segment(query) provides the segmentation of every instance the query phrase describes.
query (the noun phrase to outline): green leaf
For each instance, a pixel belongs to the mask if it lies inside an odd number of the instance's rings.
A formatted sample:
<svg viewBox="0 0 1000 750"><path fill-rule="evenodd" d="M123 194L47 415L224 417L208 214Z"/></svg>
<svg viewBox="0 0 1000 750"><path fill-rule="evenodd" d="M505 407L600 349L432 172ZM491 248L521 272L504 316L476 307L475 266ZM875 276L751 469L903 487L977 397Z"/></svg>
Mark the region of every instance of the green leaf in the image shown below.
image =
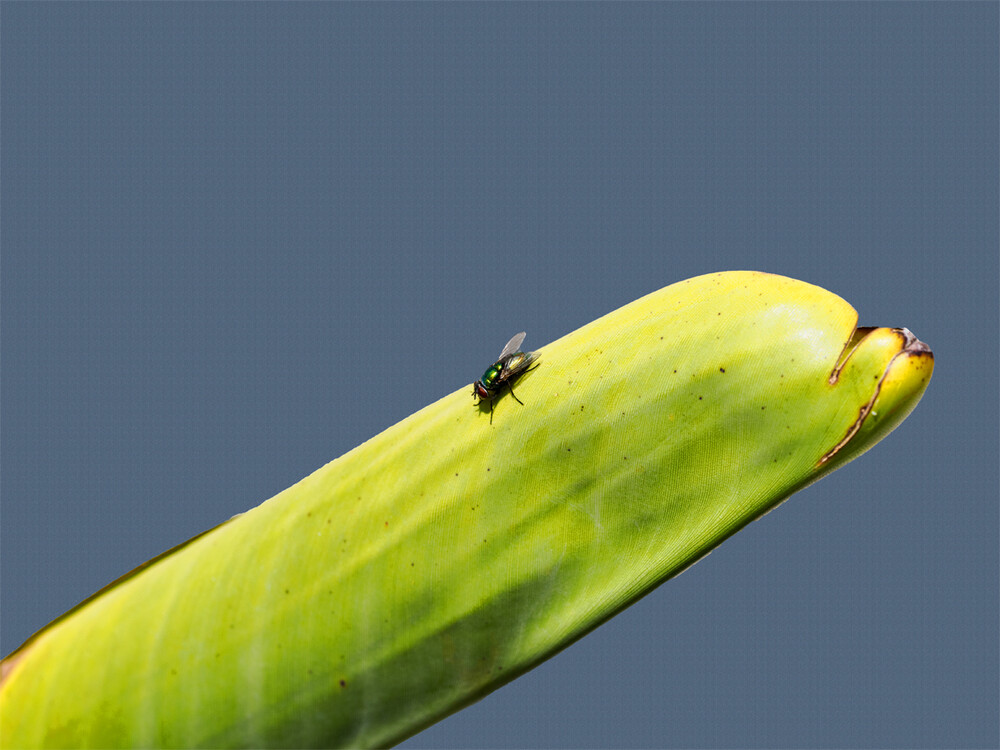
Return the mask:
<svg viewBox="0 0 1000 750"><path fill-rule="evenodd" d="M800 489L857 456L892 430L917 403L932 375L933 355L905 329L856 329L857 313L839 297L804 282L762 273L728 272L694 278L653 293L542 348L537 367L515 381L519 403L505 395L497 400L491 424L488 406L475 408L469 387L451 394L387 430L263 504L145 564L43 629L4 661L0 697L0 743L5 747L243 747L380 746L397 742L513 679L602 623Z"/></svg>

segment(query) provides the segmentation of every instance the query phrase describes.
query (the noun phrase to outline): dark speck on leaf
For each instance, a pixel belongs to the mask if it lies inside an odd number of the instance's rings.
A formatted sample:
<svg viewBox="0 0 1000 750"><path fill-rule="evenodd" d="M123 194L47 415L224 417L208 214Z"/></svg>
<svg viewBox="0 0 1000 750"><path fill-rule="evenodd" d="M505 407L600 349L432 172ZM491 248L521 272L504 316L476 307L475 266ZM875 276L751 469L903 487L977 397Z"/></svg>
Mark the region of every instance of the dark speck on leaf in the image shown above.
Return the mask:
<svg viewBox="0 0 1000 750"><path fill-rule="evenodd" d="M721 367L719 369L721 373L725 373L725 369Z"/></svg>
<svg viewBox="0 0 1000 750"><path fill-rule="evenodd" d="M346 687L346 681L342 679L339 682L339 683L342 688Z"/></svg>

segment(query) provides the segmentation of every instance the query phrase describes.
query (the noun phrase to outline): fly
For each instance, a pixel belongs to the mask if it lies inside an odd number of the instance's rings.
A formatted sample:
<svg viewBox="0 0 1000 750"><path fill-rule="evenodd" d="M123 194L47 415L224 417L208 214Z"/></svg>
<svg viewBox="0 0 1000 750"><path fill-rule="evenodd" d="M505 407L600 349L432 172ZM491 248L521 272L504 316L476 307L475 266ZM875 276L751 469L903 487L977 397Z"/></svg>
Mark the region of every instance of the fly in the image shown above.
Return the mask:
<svg viewBox="0 0 1000 750"><path fill-rule="evenodd" d="M492 424L493 402L500 394L505 384L518 404L523 405L514 393L511 386L514 380L529 369L539 356L538 352L524 352L519 349L526 335L525 331L521 332L511 338L503 349L496 362L487 369L481 378L474 383L473 396L481 401L490 401L490 420Z"/></svg>

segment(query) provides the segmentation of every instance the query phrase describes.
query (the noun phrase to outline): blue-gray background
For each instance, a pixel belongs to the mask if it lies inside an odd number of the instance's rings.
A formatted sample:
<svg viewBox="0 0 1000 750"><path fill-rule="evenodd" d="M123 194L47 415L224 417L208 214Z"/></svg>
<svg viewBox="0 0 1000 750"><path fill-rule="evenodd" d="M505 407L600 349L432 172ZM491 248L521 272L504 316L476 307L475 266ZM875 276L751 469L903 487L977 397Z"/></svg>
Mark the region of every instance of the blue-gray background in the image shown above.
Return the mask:
<svg viewBox="0 0 1000 750"><path fill-rule="evenodd" d="M935 349L938 373L920 407L884 444L745 530L703 561L546 664L410 741L407 746L984 747L998 743L998 80L998 4L3 4L2 24L2 653L120 573L277 492L418 408L474 380L511 334L524 328L536 348L654 289L705 271L751 268L791 275L836 291L859 309L863 325L906 325Z"/></svg>

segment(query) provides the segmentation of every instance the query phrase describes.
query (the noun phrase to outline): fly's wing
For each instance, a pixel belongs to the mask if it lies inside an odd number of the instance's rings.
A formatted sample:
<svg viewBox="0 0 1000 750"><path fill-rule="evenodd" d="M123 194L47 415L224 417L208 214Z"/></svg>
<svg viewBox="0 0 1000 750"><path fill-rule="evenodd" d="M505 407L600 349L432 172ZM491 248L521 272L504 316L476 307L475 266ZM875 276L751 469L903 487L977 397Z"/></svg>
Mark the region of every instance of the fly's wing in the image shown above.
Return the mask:
<svg viewBox="0 0 1000 750"><path fill-rule="evenodd" d="M532 364L540 356L538 352L517 352L503 361L503 376L505 380L511 379L528 370Z"/></svg>
<svg viewBox="0 0 1000 750"><path fill-rule="evenodd" d="M514 335L506 345L499 356L498 361L518 351L522 343L526 336L526 332L521 332Z"/></svg>

